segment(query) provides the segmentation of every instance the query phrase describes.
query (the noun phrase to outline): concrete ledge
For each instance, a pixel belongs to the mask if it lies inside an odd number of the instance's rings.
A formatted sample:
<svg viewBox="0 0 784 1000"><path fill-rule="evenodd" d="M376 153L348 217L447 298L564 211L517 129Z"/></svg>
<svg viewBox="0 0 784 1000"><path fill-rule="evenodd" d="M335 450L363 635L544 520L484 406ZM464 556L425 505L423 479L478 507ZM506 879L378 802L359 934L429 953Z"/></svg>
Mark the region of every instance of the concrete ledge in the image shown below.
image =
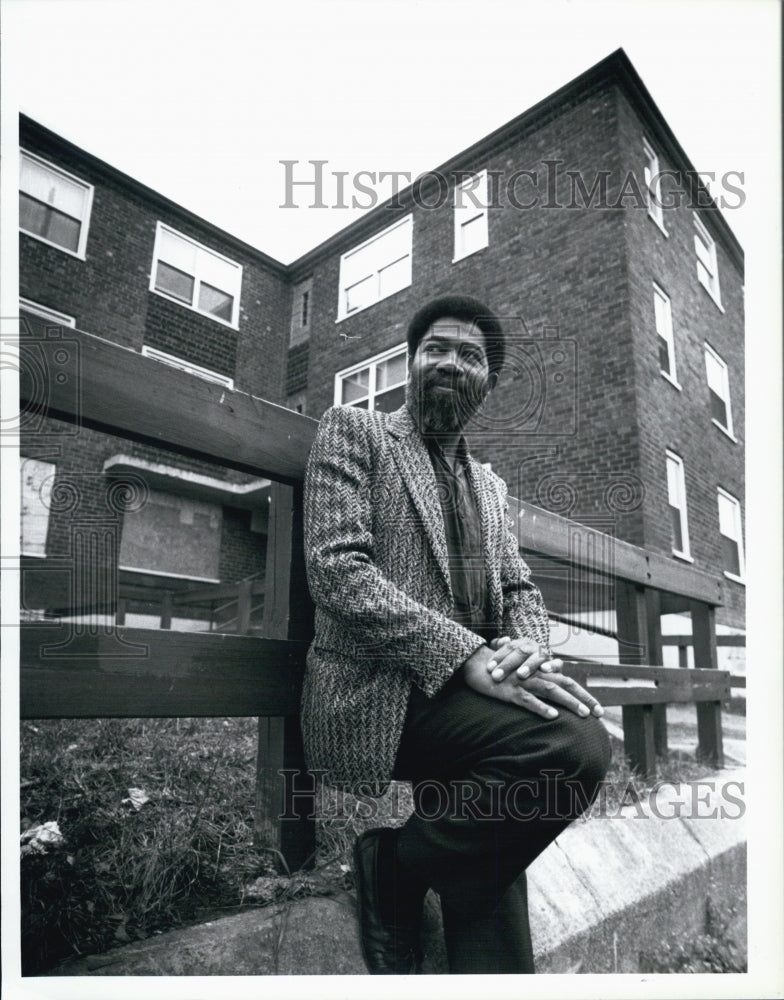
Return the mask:
<svg viewBox="0 0 784 1000"><path fill-rule="evenodd" d="M711 775L712 789L705 782L658 790L654 803L633 805L573 824L529 869L531 921L538 973L638 972L640 952L654 951L672 935L683 941L705 931L708 900L720 912L737 913L735 933L744 934L746 862L743 792L743 770ZM345 893L259 909L173 932L60 967L51 975L346 975L366 973L359 946L354 895ZM426 973L445 973L446 967L437 899L431 892L427 900L424 937Z"/></svg>

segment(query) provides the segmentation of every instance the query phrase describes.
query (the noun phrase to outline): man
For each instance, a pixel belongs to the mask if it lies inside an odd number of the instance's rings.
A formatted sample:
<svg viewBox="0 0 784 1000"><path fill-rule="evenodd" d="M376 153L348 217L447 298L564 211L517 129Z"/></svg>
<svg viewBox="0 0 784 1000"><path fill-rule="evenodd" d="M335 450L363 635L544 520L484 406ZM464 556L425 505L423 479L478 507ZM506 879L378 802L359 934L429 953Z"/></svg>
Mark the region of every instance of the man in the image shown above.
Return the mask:
<svg viewBox="0 0 784 1000"><path fill-rule="evenodd" d="M316 608L315 638L309 651L303 701L303 731L309 767L326 769L328 781L379 794L393 778L413 782L416 811L400 829L369 830L357 840L355 862L363 953L372 974L416 971L423 898L429 886L440 895L450 972L534 972L525 883L525 867L592 801L609 761L609 744L595 699L559 671L560 661L551 659L547 612L506 517L506 486L468 455L462 431L495 385L505 355L501 323L479 300L464 296L448 296L431 301L415 315L408 329L409 371L406 405L390 415L347 407L330 409L322 418L309 461L305 485L305 544L309 584Z"/></svg>

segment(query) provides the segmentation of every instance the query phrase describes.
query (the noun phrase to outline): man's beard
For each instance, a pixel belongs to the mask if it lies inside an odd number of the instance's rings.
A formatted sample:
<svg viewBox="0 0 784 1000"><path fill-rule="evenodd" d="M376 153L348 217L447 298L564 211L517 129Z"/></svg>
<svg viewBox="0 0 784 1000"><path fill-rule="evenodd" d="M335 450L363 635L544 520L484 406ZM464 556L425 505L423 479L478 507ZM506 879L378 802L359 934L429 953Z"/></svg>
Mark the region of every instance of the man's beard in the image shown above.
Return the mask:
<svg viewBox="0 0 784 1000"><path fill-rule="evenodd" d="M408 404L421 431L435 433L447 433L460 431L481 407L487 392L487 380L475 375L448 377L432 372L423 373L413 368L407 390Z"/></svg>

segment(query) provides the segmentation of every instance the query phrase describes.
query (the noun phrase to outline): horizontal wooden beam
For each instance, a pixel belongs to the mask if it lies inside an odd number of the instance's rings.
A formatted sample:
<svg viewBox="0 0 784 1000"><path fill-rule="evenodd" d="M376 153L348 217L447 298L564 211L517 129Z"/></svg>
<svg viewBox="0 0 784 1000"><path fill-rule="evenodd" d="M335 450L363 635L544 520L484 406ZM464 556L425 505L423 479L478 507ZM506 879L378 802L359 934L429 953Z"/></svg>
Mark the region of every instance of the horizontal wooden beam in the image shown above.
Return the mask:
<svg viewBox="0 0 784 1000"><path fill-rule="evenodd" d="M716 645L726 647L746 647L746 635L728 635L716 634ZM693 642L693 636L686 634L680 634L678 635L666 635L662 636L662 644L670 646L690 646Z"/></svg>
<svg viewBox="0 0 784 1000"><path fill-rule="evenodd" d="M527 551L538 553L593 572L599 576L616 577L638 584L687 597L713 605L723 604L723 581L719 576L710 574L662 555L624 541L585 525L537 507L525 501L509 498L510 515L516 527L520 544Z"/></svg>
<svg viewBox="0 0 784 1000"><path fill-rule="evenodd" d="M299 713L306 642L221 634L176 632L147 629L119 628L100 634L80 634L71 626L22 625L21 630L21 713L23 718L294 716Z"/></svg>
<svg viewBox="0 0 784 1000"><path fill-rule="evenodd" d="M26 335L21 338L21 365L20 388L22 411L29 426L34 413L48 415L133 440L152 444L259 476L291 482L302 480L317 421L264 400L199 378L87 333L64 328L61 336L46 335L52 324L25 316Z"/></svg>
<svg viewBox="0 0 784 1000"><path fill-rule="evenodd" d="M593 694L601 704L606 706L656 704L723 701L731 695L730 672L712 669L694 669L668 668L640 665L617 665L591 664L581 661L564 663L564 672L573 677Z"/></svg>
<svg viewBox="0 0 784 1000"><path fill-rule="evenodd" d="M21 713L26 718L90 717L289 716L298 715L307 642L247 636L125 628L80 633L74 626L26 624L21 627ZM722 671L567 662L563 669L587 686L603 704L616 705L722 700L730 695L730 674Z"/></svg>

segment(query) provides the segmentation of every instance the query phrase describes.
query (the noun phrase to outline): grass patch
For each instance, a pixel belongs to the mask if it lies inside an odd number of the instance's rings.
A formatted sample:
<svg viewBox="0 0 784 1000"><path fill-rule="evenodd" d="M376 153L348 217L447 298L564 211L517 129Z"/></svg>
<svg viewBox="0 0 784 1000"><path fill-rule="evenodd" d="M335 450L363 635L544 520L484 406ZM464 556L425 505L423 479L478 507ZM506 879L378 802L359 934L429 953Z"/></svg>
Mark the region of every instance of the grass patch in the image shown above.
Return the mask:
<svg viewBox="0 0 784 1000"><path fill-rule="evenodd" d="M241 905L246 882L275 870L271 852L253 847L252 828L256 742L254 719L48 721L23 723L21 745L21 824L28 837L39 824L56 823L63 842L24 854L21 864L22 917L21 942L24 974L34 974L72 955L98 951L200 918L206 910Z"/></svg>
<svg viewBox="0 0 784 1000"><path fill-rule="evenodd" d="M674 939L667 940L655 951L642 953L640 957L640 973L747 973L746 948L736 940L731 927L731 920L736 914L725 915L719 912L714 904L709 899L707 907L705 932L685 942Z"/></svg>

